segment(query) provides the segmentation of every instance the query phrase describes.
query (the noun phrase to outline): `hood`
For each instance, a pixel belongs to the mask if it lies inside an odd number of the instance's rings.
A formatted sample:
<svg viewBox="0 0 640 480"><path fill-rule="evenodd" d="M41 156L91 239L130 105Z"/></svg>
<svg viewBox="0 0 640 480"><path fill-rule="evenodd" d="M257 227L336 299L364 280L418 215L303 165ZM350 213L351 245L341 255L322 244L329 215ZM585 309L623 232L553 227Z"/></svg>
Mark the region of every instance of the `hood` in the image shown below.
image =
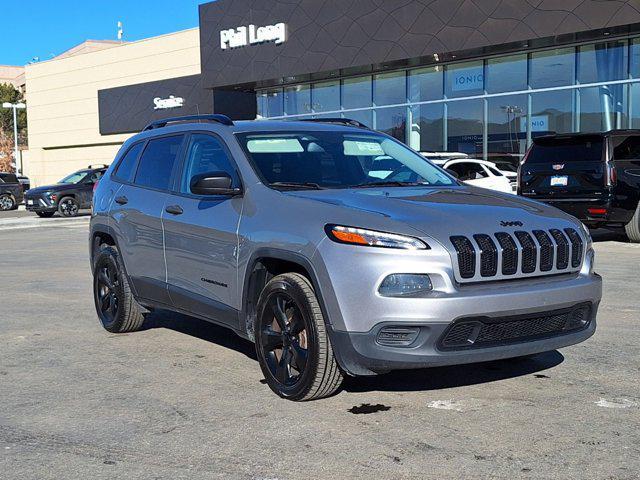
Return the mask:
<svg viewBox="0 0 640 480"><path fill-rule="evenodd" d="M405 224L428 235L443 239L456 234L491 233L505 231L562 228L570 223L575 226L577 222L564 212L547 205L510 194L503 194L479 188L461 186L443 188L411 187L369 189L328 190L287 192L288 195L337 206L353 211L352 226L367 228L366 224L358 224L357 212L376 215Z"/></svg>
<svg viewBox="0 0 640 480"><path fill-rule="evenodd" d="M69 188L74 186L74 184L54 184L52 185L42 186L35 188L30 189L25 193L32 194L40 194L46 192L56 192L69 189Z"/></svg>

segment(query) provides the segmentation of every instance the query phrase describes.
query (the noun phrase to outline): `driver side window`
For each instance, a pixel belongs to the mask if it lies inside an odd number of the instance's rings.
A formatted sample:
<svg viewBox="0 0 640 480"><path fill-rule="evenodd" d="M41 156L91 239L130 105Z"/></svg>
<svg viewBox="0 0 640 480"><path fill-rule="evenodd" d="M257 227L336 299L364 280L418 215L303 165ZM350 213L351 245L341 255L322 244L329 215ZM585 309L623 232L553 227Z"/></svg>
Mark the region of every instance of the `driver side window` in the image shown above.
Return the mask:
<svg viewBox="0 0 640 480"><path fill-rule="evenodd" d="M193 134L190 139L184 169L180 190L182 193L191 194L191 188L192 179L198 175L207 173L220 172L227 173L232 179L232 188L239 187L239 179L236 171L220 141L216 138L207 134Z"/></svg>
<svg viewBox="0 0 640 480"><path fill-rule="evenodd" d="M477 179L486 178L488 175L480 164L472 163L467 163L464 162L460 163L456 163L448 166L447 169L454 171L458 176L461 181L475 180Z"/></svg>

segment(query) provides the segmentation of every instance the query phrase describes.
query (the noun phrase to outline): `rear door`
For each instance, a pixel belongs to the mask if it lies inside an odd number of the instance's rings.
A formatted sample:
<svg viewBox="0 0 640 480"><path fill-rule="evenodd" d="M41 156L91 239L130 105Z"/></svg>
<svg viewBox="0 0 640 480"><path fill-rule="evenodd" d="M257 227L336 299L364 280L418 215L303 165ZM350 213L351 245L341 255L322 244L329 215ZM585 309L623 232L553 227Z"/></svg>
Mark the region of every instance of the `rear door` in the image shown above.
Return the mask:
<svg viewBox="0 0 640 480"><path fill-rule="evenodd" d="M602 135L575 135L571 136L545 137L536 139L520 168L520 186L522 195L546 199L563 198L585 199L602 197L605 191L606 181L606 167L605 140Z"/></svg>
<svg viewBox="0 0 640 480"><path fill-rule="evenodd" d="M128 275L139 297L167 305L171 304L166 285L166 270L164 254L164 237L162 223L162 215L184 140L184 134L178 134L152 138L147 142L139 158L135 173L128 177L133 180L127 181L126 172L121 172L122 167L130 163L129 153L135 155L134 148L139 149L135 144L126 154L114 175L114 180L124 183L115 195L111 210L112 224L116 233L119 248Z"/></svg>

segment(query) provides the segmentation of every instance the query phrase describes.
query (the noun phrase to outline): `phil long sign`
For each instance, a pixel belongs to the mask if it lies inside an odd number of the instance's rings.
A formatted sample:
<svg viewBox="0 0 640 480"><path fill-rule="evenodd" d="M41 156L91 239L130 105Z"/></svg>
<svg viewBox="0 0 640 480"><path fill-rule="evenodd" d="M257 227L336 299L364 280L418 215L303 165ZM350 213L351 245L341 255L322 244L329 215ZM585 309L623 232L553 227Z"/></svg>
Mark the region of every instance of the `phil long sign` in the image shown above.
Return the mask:
<svg viewBox="0 0 640 480"><path fill-rule="evenodd" d="M257 27L252 24L248 26L242 26L235 28L227 29L220 31L220 48L223 50L242 47L270 42L276 43L276 45L284 43L287 39L287 25L284 23L276 23L278 24Z"/></svg>

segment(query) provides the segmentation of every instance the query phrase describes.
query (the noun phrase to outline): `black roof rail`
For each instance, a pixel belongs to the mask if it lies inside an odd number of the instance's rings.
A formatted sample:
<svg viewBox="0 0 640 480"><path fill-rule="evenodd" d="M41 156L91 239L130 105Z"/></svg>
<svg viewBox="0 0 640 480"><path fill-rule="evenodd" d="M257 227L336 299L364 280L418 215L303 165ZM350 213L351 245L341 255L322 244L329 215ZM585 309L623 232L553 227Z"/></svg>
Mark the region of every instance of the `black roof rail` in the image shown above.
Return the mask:
<svg viewBox="0 0 640 480"><path fill-rule="evenodd" d="M149 123L142 131L145 131L164 127L170 123L191 122L195 122L199 123L203 121L215 122L227 126L233 126L234 124L232 120L228 116L220 114L209 114L205 115L191 115L187 116L171 117Z"/></svg>
<svg viewBox="0 0 640 480"><path fill-rule="evenodd" d="M322 123L338 124L343 125L361 128L365 129L370 130L370 128L364 124L356 120L345 118L335 117L337 118L325 118L307 119L303 119L302 121Z"/></svg>

